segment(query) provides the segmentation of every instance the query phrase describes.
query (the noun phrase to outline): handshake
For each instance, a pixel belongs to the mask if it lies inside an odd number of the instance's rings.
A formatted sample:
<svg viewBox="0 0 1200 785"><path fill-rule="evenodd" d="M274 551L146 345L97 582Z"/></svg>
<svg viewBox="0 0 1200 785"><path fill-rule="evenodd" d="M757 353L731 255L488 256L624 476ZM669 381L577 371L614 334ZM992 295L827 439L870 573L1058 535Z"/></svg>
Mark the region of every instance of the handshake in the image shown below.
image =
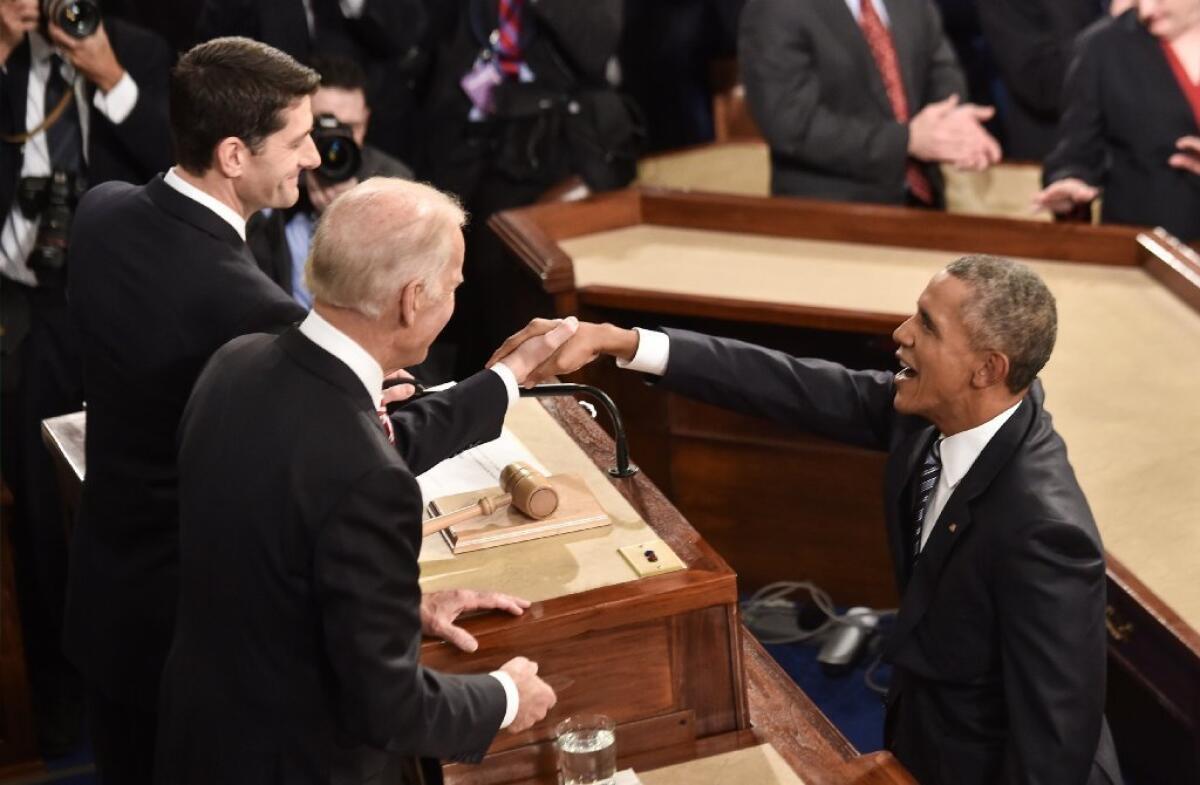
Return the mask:
<svg viewBox="0 0 1200 785"><path fill-rule="evenodd" d="M624 361L632 360L640 343L637 331L617 327L611 324L598 324L578 321L572 316L561 320L534 319L524 328L507 339L493 354L487 363L488 368L498 362L503 362L514 372L520 384L531 387L552 377L568 374L580 369L602 355L610 355Z"/></svg>

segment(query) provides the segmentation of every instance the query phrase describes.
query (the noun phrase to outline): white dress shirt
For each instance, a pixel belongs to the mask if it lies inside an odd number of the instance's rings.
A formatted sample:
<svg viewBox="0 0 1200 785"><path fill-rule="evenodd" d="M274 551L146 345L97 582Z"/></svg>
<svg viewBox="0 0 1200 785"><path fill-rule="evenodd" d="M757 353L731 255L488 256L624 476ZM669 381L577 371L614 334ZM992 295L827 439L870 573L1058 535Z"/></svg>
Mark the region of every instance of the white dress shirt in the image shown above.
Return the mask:
<svg viewBox="0 0 1200 785"><path fill-rule="evenodd" d="M164 177L164 182L176 191L209 209L232 227L244 242L246 238L246 220L234 209L210 194L191 184L178 175L176 168L172 166Z"/></svg>
<svg viewBox="0 0 1200 785"><path fill-rule="evenodd" d="M923 548L950 496L990 441L1019 406L1020 401L985 423L949 437L940 435L942 468L923 521L921 544ZM639 342L634 357L628 362L617 360L618 367L661 376L665 373L669 358L670 343L667 334L657 331L634 328L639 333Z"/></svg>
<svg viewBox="0 0 1200 785"><path fill-rule="evenodd" d="M308 315L300 325L299 330L317 345L347 365L362 382L370 398L378 404L381 399L384 372L378 362L360 345L313 310ZM519 705L519 695L514 681L506 672L498 670L488 674L500 681L506 696L506 709L500 728L507 728L514 721ZM504 363L497 363L490 368L504 381L510 407L519 397L519 388L513 372Z"/></svg>
<svg viewBox="0 0 1200 785"><path fill-rule="evenodd" d="M15 199L0 233L0 271L5 277L30 286L37 284L36 274L26 265L35 245L40 218L26 219ZM58 50L37 31L29 33L30 61L27 85L25 126L28 131L37 128L45 118L45 91L50 74L51 58ZM138 87L127 70L119 82L107 93L97 90L91 105L114 124L122 123L132 111L138 101ZM48 143L44 130L32 136L24 145L20 177L46 177L52 173ZM78 72L64 56L60 72L67 83L73 85L80 123L84 162L89 157L90 119L86 101L86 82L76 78Z"/></svg>

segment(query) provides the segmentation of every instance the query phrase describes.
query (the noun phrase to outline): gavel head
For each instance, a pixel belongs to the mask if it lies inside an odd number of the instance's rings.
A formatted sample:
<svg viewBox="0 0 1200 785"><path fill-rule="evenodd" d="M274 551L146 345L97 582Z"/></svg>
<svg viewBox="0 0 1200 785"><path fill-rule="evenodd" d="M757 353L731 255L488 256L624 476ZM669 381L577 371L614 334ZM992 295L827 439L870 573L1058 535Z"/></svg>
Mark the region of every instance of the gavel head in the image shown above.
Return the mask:
<svg viewBox="0 0 1200 785"><path fill-rule="evenodd" d="M557 491L551 484L549 479L524 462L514 462L503 468L500 477L500 487L512 497L512 504L529 517L540 519L548 517L556 511L559 501Z"/></svg>

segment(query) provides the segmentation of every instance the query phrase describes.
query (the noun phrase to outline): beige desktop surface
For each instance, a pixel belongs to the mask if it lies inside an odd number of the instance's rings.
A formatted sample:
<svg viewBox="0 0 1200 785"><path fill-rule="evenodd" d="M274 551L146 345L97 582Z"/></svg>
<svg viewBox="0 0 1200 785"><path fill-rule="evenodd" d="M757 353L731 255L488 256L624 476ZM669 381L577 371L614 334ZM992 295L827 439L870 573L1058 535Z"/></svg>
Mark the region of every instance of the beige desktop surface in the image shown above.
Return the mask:
<svg viewBox="0 0 1200 785"><path fill-rule="evenodd" d="M1069 455L1098 522L1107 549L1195 629L1200 629L1200 544L1200 504L1200 317L1138 268L1027 260L1045 279L1059 302L1059 337L1054 354L1043 374L1047 406L1068 446ZM573 238L560 244L574 260L577 287L604 286L907 315L932 274L959 255L955 253L647 226L639 226Z"/></svg>
<svg viewBox="0 0 1200 785"><path fill-rule="evenodd" d="M749 785L804 785L803 781L770 744L757 746L687 762L646 772L636 772L643 785L730 785L735 783Z"/></svg>
<svg viewBox="0 0 1200 785"><path fill-rule="evenodd" d="M581 477L613 521L609 526L457 555L453 555L440 533L425 538L420 555L421 587L426 592L462 588L509 593L537 602L640 579L637 573L619 552L620 547L654 540L658 537L613 485L608 478L537 401L523 398L510 410L505 424L551 473L569 473ZM660 548L674 554L664 542Z"/></svg>

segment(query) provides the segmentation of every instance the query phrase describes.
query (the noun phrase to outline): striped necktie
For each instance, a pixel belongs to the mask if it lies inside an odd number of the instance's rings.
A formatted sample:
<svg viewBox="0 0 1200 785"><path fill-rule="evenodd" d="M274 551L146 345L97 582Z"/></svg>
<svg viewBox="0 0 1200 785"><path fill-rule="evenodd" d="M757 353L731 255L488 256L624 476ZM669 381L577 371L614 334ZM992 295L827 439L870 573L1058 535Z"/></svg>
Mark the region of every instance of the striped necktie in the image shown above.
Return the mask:
<svg viewBox="0 0 1200 785"><path fill-rule="evenodd" d="M917 500L914 515L913 542L913 555L914 563L920 555L923 527L925 516L939 478L942 466L940 456L940 447L941 439L937 438L933 443L927 453L921 469L917 491Z"/></svg>
<svg viewBox="0 0 1200 785"><path fill-rule="evenodd" d="M499 0L497 39L495 45L499 67L506 76L514 79L519 76L522 54L520 44L522 21L522 13L525 0Z"/></svg>

